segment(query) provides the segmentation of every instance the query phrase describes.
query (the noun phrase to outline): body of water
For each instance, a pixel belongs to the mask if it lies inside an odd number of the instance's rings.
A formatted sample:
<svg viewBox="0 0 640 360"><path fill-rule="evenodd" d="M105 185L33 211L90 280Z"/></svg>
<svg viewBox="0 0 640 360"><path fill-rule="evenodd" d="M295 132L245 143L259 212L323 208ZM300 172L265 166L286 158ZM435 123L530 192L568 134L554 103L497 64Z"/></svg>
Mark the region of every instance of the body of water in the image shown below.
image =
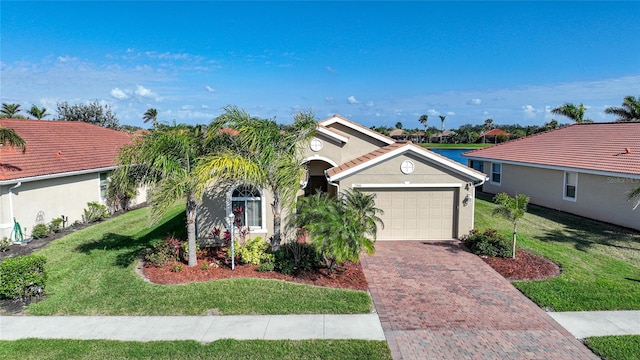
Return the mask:
<svg viewBox="0 0 640 360"><path fill-rule="evenodd" d="M438 148L433 148L428 150L430 150L446 157L453 160L466 166L468 165L468 158L462 156L462 153L469 151L474 149L460 149Z"/></svg>

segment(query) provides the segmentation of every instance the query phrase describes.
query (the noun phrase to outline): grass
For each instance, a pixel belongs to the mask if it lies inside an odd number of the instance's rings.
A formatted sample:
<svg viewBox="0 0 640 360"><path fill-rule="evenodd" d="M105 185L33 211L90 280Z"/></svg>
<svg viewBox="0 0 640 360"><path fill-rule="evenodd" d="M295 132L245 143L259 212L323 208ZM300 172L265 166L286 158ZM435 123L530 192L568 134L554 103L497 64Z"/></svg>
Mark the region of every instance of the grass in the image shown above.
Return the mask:
<svg viewBox="0 0 640 360"><path fill-rule="evenodd" d="M640 335L630 335L626 336L613 336L593 337L586 339L585 343L595 354L606 360L636 360L640 358Z"/></svg>
<svg viewBox="0 0 640 360"><path fill-rule="evenodd" d="M479 144L475 143L469 144L457 144L441 143L443 144L437 143L430 143L426 144L421 142L420 146L428 148L439 148L462 149L473 149L484 148L489 147L495 145L493 144Z"/></svg>
<svg viewBox="0 0 640 360"><path fill-rule="evenodd" d="M539 281L514 282L514 286L543 308L555 311L622 310L640 310L640 232L630 230L530 204L528 213L518 222L518 244L521 248L556 262L562 269L561 275L555 278ZM477 229L496 228L504 235L511 239L512 225L502 218L492 216L492 210L495 206L488 195L477 194L475 220Z"/></svg>
<svg viewBox="0 0 640 360"><path fill-rule="evenodd" d="M46 300L27 306L27 313L31 315L204 315L208 310L216 309L223 314L286 314L367 313L372 309L371 300L367 292L310 286L272 280L250 279L234 279L177 285L157 285L145 282L134 270L142 249L172 233L184 238L185 219L184 207L176 207L156 227L147 227L148 208L138 209L58 239L36 253L47 257L48 284Z"/></svg>
<svg viewBox="0 0 640 360"><path fill-rule="evenodd" d="M195 359L302 359L378 359L385 360L392 358L385 341L346 340L325 340L277 341L255 340L248 341L220 340L207 344L191 341L126 342L98 340L55 340L28 339L13 341L0 341L0 358L9 360L48 359L58 359L62 360L73 359Z"/></svg>

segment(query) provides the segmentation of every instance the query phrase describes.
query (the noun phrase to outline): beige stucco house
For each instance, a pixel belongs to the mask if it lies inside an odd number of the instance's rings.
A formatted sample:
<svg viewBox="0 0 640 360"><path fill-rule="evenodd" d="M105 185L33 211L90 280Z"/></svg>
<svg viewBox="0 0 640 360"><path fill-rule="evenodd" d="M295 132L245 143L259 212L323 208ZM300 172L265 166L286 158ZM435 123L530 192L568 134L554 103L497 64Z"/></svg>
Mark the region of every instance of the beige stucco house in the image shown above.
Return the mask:
<svg viewBox="0 0 640 360"><path fill-rule="evenodd" d="M465 153L471 167L489 174L489 179L483 186L483 191L493 194L503 192L513 195L519 193L529 195L531 203L622 226L640 230L640 211L637 200L629 200L628 195L631 190L640 186L640 123L590 123L572 125L555 130Z"/></svg>
<svg viewBox="0 0 640 360"><path fill-rule="evenodd" d="M25 154L14 148L0 146L0 237L10 237L14 224L14 218L20 225L26 238L30 235L34 225L39 223L48 224L53 219L64 215L68 220L67 225L82 220L83 211L89 202L97 202L106 204L106 186L109 174L116 166L116 156L122 146L131 142L131 138L128 134L81 122L11 119L0 119L0 126L11 128L26 141L27 147ZM138 197L132 201L135 205L146 201L144 192L139 192Z"/></svg>
<svg viewBox="0 0 640 360"><path fill-rule="evenodd" d="M338 115L334 116L318 123L317 131L306 150L305 160L308 170L308 180L301 184L300 196L312 194L319 190L335 195L347 189L356 189L376 195L376 205L385 212L381 217L385 225L378 233L378 240L428 240L457 238L468 233L473 227L473 221L475 188L486 180L485 174L454 162L410 142L398 142ZM271 198L268 192L243 184L238 184L225 192L205 198L199 212L199 237L206 237L214 227L225 227L225 218L237 205L244 209L245 224L249 225L252 236L260 236L266 239L272 235L272 216L270 206Z"/></svg>

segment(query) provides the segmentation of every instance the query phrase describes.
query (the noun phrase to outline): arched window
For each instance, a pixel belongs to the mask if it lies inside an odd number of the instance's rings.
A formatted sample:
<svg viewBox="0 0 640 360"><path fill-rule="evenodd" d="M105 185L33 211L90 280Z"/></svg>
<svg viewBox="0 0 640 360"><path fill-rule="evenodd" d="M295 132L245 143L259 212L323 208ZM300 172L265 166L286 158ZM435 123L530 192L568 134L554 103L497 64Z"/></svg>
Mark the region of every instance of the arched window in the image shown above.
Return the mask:
<svg viewBox="0 0 640 360"><path fill-rule="evenodd" d="M235 216L240 219L241 226L247 226L251 228L262 228L262 199L260 191L255 187L247 185L240 185L233 190L231 197L231 202L232 210Z"/></svg>

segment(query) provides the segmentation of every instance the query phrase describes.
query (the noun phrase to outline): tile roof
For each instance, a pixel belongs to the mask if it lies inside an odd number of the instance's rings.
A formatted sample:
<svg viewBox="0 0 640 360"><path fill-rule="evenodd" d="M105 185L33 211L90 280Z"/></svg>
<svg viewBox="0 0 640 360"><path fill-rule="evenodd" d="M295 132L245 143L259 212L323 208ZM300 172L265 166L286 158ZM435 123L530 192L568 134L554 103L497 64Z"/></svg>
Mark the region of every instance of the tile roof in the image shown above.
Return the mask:
<svg viewBox="0 0 640 360"><path fill-rule="evenodd" d="M126 133L105 128L82 122L9 119L0 119L0 126L11 128L26 141L27 149L25 153L13 148L5 147L0 147L0 181L4 181L39 176L110 167L115 166L116 157L120 148L132 141L131 136Z"/></svg>
<svg viewBox="0 0 640 360"><path fill-rule="evenodd" d="M463 154L468 157L531 164L539 166L571 168L593 171L640 175L640 123L597 123L575 124L558 129L507 142L483 149L474 150Z"/></svg>
<svg viewBox="0 0 640 360"><path fill-rule="evenodd" d="M395 140L387 136L376 131L370 129L353 121L346 118L338 114L334 114L333 116L319 122L318 125L329 128L329 126L335 122L339 122L360 132L376 138L388 144L391 144L395 142Z"/></svg>
<svg viewBox="0 0 640 360"><path fill-rule="evenodd" d="M508 136L511 135L507 132L503 130L499 129L496 128L488 131L480 135L483 136Z"/></svg>
<svg viewBox="0 0 640 360"><path fill-rule="evenodd" d="M439 154L438 154L420 146L414 144L410 141L398 141L398 142L379 148L371 152L354 159L348 161L340 165L327 170L327 176L330 178L352 169L363 164L370 162L374 163L382 157L390 153L401 149L407 151L411 151L420 155L427 155L433 159L441 163L473 177L480 179L486 178L486 174L467 167Z"/></svg>

